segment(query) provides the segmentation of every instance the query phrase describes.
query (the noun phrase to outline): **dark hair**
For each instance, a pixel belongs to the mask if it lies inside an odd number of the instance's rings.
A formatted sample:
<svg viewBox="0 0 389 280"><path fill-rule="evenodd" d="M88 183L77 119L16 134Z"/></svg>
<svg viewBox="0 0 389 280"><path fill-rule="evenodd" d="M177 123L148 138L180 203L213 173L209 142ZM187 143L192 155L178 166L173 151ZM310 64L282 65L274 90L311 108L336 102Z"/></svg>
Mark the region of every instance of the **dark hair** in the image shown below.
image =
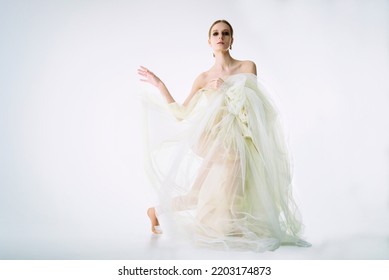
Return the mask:
<svg viewBox="0 0 389 280"><path fill-rule="evenodd" d="M216 20L211 26L209 30L209 37L210 39L212 29L214 26L215 25L219 23L224 23L228 25L230 29L231 33L231 38L233 35L233 29L231 25L227 20L222 19L220 20Z"/></svg>

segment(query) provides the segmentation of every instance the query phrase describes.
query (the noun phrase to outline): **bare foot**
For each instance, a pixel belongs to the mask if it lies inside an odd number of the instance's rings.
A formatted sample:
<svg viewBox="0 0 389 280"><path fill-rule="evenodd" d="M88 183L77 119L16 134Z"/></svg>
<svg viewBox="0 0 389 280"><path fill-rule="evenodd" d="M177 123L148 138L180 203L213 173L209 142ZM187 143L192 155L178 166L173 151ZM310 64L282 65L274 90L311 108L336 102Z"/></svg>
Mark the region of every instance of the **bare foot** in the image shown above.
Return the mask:
<svg viewBox="0 0 389 280"><path fill-rule="evenodd" d="M152 225L151 230L154 234L161 234L162 232L162 231L159 225L159 222L156 216L155 209L154 207L150 207L152 208L148 208L147 213L148 217L150 218L151 224Z"/></svg>

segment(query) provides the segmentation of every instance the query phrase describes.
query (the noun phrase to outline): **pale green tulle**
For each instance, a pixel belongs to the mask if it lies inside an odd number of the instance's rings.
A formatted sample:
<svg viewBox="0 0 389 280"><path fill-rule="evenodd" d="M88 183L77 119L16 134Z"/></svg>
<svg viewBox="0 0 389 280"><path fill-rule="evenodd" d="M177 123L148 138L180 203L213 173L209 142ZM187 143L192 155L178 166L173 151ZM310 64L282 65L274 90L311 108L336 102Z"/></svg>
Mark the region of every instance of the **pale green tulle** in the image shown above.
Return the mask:
<svg viewBox="0 0 389 280"><path fill-rule="evenodd" d="M200 90L186 107L173 103L168 105L154 96L145 95L146 145L147 169L151 180L158 192L160 200L158 210L160 215L164 214L173 220L176 226L184 225L191 237L197 244L232 249L248 249L256 251L274 250L283 244L292 244L300 246L311 245L301 239L302 225L297 207L292 197L291 170L289 154L277 113L264 88L253 74L236 74L228 77L219 90Z"/></svg>

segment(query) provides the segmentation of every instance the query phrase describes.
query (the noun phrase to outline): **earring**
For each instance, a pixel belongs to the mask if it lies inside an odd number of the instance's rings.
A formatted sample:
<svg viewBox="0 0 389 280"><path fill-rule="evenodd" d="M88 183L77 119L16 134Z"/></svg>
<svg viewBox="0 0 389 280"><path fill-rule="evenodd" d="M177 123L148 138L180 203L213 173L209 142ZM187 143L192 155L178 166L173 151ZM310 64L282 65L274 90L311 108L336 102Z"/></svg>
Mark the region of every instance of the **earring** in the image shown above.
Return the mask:
<svg viewBox="0 0 389 280"><path fill-rule="evenodd" d="M232 50L232 45L230 45L229 49Z"/></svg>
<svg viewBox="0 0 389 280"><path fill-rule="evenodd" d="M215 54L213 52L213 57L215 57Z"/></svg>

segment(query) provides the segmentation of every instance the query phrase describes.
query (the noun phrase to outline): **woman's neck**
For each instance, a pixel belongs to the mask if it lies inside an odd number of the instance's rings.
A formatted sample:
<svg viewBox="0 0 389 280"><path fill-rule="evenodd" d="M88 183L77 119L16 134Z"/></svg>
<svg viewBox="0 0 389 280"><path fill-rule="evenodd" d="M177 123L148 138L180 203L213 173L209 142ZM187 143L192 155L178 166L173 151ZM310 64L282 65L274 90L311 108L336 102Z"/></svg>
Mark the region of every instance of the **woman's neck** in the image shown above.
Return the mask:
<svg viewBox="0 0 389 280"><path fill-rule="evenodd" d="M213 67L216 71L225 72L229 72L231 69L235 64L236 60L231 57L228 51L226 52L215 53L215 62Z"/></svg>

